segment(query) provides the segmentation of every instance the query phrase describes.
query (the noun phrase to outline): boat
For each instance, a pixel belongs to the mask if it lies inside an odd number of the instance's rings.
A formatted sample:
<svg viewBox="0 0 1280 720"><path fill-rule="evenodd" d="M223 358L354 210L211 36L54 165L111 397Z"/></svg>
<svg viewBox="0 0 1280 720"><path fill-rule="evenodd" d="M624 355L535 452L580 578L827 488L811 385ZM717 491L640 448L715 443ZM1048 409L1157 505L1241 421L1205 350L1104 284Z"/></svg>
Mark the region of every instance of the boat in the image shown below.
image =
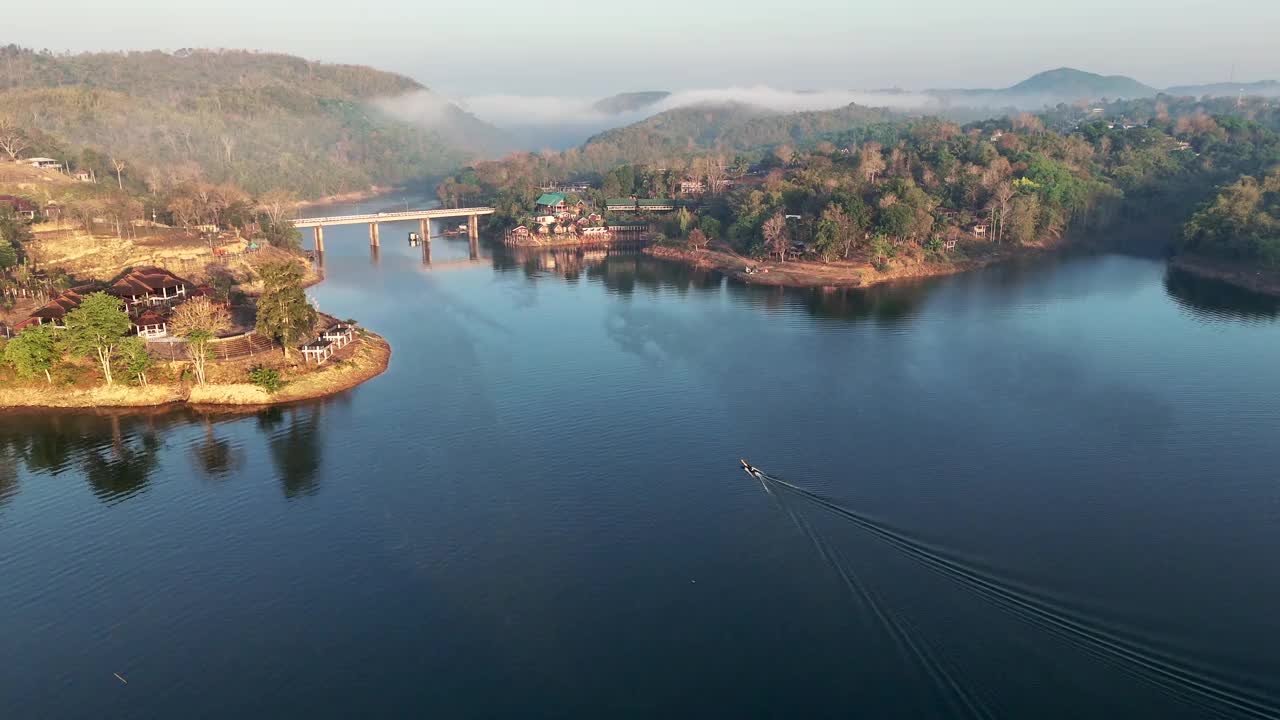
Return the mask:
<svg viewBox="0 0 1280 720"><path fill-rule="evenodd" d="M756 478L761 478L765 475L761 470L752 465L744 459L740 459L740 462L744 471Z"/></svg>

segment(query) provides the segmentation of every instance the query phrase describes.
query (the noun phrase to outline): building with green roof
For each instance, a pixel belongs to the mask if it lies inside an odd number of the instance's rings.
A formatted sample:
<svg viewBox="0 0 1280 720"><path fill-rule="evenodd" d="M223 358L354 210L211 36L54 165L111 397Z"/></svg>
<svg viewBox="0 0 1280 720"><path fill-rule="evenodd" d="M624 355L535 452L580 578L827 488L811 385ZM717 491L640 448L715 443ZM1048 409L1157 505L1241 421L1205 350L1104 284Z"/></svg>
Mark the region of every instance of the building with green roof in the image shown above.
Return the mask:
<svg viewBox="0 0 1280 720"><path fill-rule="evenodd" d="M539 209L545 209L553 211L563 210L566 203L566 198L565 194L556 192L557 193L544 193L537 199L536 204Z"/></svg>

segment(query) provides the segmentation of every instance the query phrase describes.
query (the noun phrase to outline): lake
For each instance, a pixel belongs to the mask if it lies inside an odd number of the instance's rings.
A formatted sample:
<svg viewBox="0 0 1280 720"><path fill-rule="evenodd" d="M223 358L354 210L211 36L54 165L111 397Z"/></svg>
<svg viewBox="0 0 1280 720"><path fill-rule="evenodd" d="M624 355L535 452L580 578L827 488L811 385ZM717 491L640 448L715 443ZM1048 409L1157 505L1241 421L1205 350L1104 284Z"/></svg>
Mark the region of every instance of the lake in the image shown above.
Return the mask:
<svg viewBox="0 0 1280 720"><path fill-rule="evenodd" d="M384 226L381 252L371 258L363 225L326 231L326 281L310 291L328 313L355 318L388 338L395 352L388 373L340 397L252 414L3 412L0 422L0 715L6 718L309 717L900 717L1173 718L1274 716L1280 706L1280 471L1280 327L1277 302L1167 271L1162 261L1113 255L1058 257L870 291L796 291L751 287L638 255L514 257L486 246L473 263L466 239L436 239L429 262L404 240L409 224ZM737 466L743 456L770 474L758 481Z"/></svg>

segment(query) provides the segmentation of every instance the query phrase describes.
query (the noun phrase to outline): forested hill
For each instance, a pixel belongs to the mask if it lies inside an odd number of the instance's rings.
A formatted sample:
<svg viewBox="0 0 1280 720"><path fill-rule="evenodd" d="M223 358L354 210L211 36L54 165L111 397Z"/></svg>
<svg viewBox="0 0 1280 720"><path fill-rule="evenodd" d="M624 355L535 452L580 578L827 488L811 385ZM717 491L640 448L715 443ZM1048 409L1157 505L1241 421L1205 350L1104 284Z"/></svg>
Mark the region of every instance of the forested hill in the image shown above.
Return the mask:
<svg viewBox="0 0 1280 720"><path fill-rule="evenodd" d="M58 55L11 46L0 48L0 112L34 139L31 150L77 165L89 155L124 157L136 178L141 171L178 182L195 177L214 183L232 183L255 193L278 187L314 197L396 183L450 169L500 145L501 132L443 101L427 123L394 118L379 110L374 100L407 95L428 96L426 89L409 78L360 66L325 64L285 55L223 50L198 50Z"/></svg>
<svg viewBox="0 0 1280 720"><path fill-rule="evenodd" d="M888 110L851 105L833 110L784 113L739 103L725 103L673 109L626 127L607 131L589 139L581 149L581 156L597 171L604 171L621 162L638 163L653 162L682 155L695 155L714 152L732 155L742 152L793 144L809 144L822 140L837 140L840 134L856 128L891 119L894 115Z"/></svg>

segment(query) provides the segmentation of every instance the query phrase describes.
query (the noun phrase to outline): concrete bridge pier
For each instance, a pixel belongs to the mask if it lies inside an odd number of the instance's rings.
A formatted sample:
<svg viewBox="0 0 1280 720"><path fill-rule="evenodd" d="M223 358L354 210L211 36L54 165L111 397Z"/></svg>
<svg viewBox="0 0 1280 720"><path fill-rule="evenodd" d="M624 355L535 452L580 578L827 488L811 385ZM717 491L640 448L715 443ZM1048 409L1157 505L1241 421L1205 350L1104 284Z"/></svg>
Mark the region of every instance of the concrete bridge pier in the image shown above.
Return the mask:
<svg viewBox="0 0 1280 720"><path fill-rule="evenodd" d="M420 235L424 244L430 242L430 220L426 218L420 219Z"/></svg>
<svg viewBox="0 0 1280 720"><path fill-rule="evenodd" d="M380 245L370 245L370 255L371 265L377 267L380 263Z"/></svg>
<svg viewBox="0 0 1280 720"><path fill-rule="evenodd" d="M474 240L478 239L478 216L474 214L468 215L468 235L469 239Z"/></svg>
<svg viewBox="0 0 1280 720"><path fill-rule="evenodd" d="M323 227L318 225L313 228L314 250L317 254L323 254L325 250L324 246Z"/></svg>
<svg viewBox="0 0 1280 720"><path fill-rule="evenodd" d="M376 247L380 247L379 226L377 222L372 222L369 224L370 242L371 246Z"/></svg>
<svg viewBox="0 0 1280 720"><path fill-rule="evenodd" d="M422 250L422 262L423 266L430 267L432 264L432 250L429 242L424 242L421 244Z"/></svg>

